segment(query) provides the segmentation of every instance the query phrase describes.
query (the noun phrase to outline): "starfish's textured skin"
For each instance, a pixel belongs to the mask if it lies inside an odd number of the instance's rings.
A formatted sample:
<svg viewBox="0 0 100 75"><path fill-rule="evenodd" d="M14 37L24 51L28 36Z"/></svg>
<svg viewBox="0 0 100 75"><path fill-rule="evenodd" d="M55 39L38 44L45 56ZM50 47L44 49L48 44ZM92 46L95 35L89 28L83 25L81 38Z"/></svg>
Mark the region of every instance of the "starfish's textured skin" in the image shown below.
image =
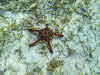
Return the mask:
<svg viewBox="0 0 100 75"><path fill-rule="evenodd" d="M50 52L53 53L52 44L52 40L54 36L61 37L63 37L63 35L59 33L53 32L53 30L48 27L48 24L46 24L46 27L42 29L38 30L40 29L36 29L32 28L34 29L29 29L29 31L33 33L34 32L38 32L38 36L37 41L34 42L29 45L31 47L35 45L37 43L41 41L46 42L47 42Z"/></svg>

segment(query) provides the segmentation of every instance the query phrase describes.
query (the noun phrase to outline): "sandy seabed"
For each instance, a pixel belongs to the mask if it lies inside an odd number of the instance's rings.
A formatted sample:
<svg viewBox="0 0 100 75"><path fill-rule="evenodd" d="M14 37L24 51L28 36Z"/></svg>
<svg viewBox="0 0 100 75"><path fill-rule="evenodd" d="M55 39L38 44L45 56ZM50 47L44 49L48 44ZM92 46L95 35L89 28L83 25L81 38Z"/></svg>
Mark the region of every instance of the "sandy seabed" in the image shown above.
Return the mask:
<svg viewBox="0 0 100 75"><path fill-rule="evenodd" d="M100 0L8 0L2 1L4 0L0 0L0 75L100 75ZM30 46L28 45L37 39L37 34L33 34L28 31L28 29L33 28L40 28L40 29L44 28L46 24L49 24L49 27L58 33L61 33L65 36L61 38L54 37L53 41L52 39L53 54L50 53L48 47L46 43L41 42L36 45L32 47L28 47Z"/></svg>

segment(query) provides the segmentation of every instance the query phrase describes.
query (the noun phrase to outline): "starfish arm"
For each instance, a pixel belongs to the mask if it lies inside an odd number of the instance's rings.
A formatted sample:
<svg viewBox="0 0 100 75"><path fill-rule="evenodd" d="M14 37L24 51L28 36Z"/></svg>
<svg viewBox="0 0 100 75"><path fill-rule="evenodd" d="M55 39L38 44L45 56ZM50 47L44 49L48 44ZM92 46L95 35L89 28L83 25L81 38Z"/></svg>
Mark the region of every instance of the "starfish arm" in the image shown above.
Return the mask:
<svg viewBox="0 0 100 75"><path fill-rule="evenodd" d="M39 38L38 40L34 42L29 45L31 48L33 46L41 40Z"/></svg>
<svg viewBox="0 0 100 75"><path fill-rule="evenodd" d="M63 35L59 33L53 32L53 35L60 37L63 37Z"/></svg>
<svg viewBox="0 0 100 75"><path fill-rule="evenodd" d="M52 54L53 52L52 45L52 41L51 40L48 42L49 50Z"/></svg>
<svg viewBox="0 0 100 75"><path fill-rule="evenodd" d="M30 32L39 32L40 30L33 29L29 29Z"/></svg>
<svg viewBox="0 0 100 75"><path fill-rule="evenodd" d="M46 24L46 28L48 28L48 26L50 25Z"/></svg>

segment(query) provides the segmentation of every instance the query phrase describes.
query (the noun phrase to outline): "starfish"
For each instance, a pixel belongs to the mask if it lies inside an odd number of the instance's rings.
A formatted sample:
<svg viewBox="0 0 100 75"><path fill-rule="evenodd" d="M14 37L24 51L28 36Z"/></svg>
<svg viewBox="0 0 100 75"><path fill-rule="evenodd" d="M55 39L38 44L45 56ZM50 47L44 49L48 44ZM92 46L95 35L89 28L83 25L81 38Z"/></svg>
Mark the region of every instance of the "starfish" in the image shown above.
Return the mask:
<svg viewBox="0 0 100 75"><path fill-rule="evenodd" d="M38 39L34 42L29 45L31 47L35 45L37 43L41 41L46 42L47 42L49 49L50 52L53 53L52 44L52 40L54 36L61 37L63 37L63 35L59 33L53 32L53 30L48 27L48 24L46 24L46 27L42 29L38 30L40 29L35 29L33 28L28 30L33 33L34 32L38 32Z"/></svg>

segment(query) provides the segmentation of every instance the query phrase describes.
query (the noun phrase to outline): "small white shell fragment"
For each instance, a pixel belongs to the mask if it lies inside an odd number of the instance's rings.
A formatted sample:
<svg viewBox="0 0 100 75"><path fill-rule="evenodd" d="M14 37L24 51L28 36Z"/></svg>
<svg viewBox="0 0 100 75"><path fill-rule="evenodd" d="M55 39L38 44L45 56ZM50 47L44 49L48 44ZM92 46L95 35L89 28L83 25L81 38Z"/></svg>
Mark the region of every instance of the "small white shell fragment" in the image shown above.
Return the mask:
<svg viewBox="0 0 100 75"><path fill-rule="evenodd" d="M34 8L37 4L38 3L33 3L30 7L30 8Z"/></svg>

